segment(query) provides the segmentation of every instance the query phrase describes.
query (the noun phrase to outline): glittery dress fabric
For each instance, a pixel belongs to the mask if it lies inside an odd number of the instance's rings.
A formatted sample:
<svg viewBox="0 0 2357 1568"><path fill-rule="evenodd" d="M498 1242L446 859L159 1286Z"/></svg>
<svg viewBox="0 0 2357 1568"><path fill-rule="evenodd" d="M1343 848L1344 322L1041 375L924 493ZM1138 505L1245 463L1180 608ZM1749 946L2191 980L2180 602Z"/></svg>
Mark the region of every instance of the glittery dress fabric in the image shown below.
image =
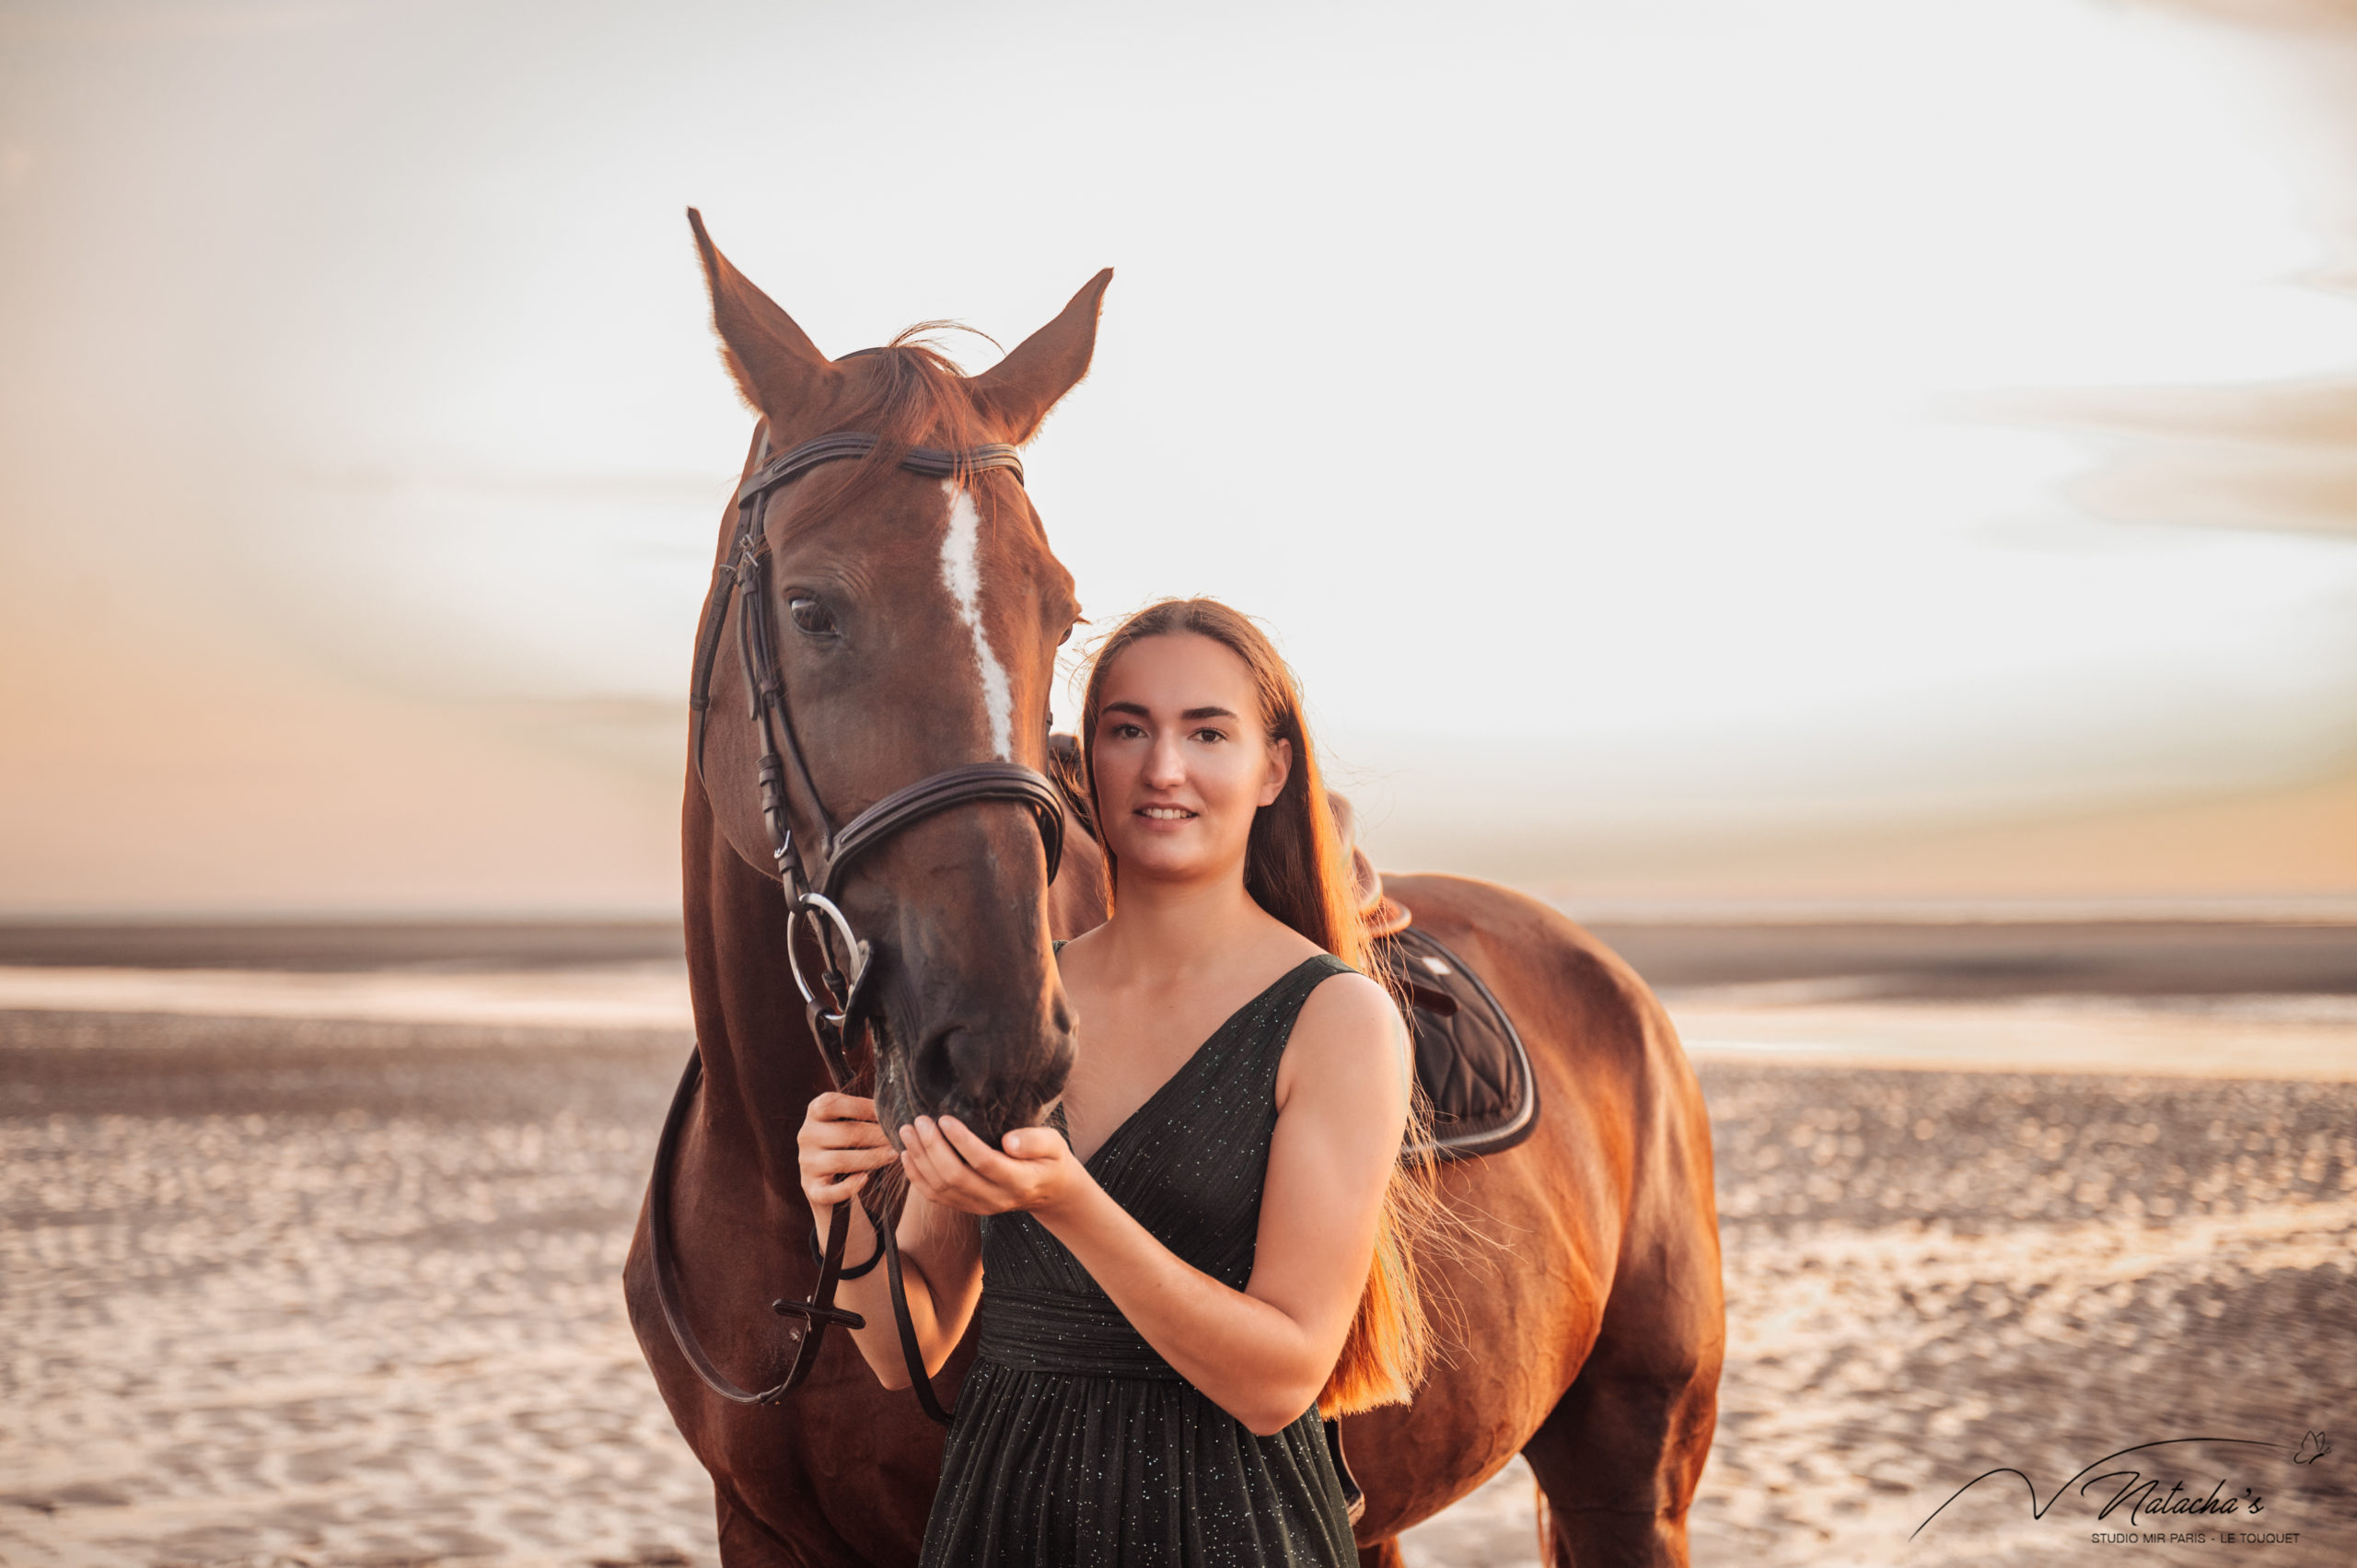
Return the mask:
<svg viewBox="0 0 2357 1568"><path fill-rule="evenodd" d="M1280 1434L1260 1438L1188 1384L1137 1332L1067 1249L1028 1213L982 1221L984 1283L977 1315L978 1354L962 1387L921 1560L924 1568L1007 1564L1136 1568L1208 1565L1344 1565L1357 1562L1344 1498L1314 1405ZM1231 1016L1086 1163L1099 1185L1176 1255L1237 1290L1245 1287L1252 1269L1265 1168L1275 1123L1275 1071L1298 1013L1316 985L1349 966L1325 954L1306 960Z"/></svg>

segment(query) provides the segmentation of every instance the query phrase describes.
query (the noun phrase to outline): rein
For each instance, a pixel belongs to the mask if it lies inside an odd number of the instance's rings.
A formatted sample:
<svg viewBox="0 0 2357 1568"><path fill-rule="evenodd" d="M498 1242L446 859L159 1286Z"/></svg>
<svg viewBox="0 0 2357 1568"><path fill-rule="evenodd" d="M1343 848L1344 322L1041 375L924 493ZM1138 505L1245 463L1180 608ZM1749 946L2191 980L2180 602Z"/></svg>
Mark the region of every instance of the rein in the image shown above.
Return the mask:
<svg viewBox="0 0 2357 1568"><path fill-rule="evenodd" d="M876 1029L866 981L873 954L836 901L847 871L863 854L915 823L956 807L989 801L1011 801L1029 807L1040 835L1051 882L1060 866L1063 829L1062 793L1047 776L1017 763L993 761L955 766L889 793L838 827L817 787L792 720L769 612L768 500L774 491L824 463L867 457L880 445L875 435L837 431L802 443L757 467L737 489L737 528L706 604L692 675L693 761L701 783L713 677L732 599L737 609L738 650L761 748L758 767L761 808L788 913L786 958L826 1070L838 1092L853 1079L849 1049L863 1032ZM772 1311L807 1320L791 1362L777 1384L756 1391L738 1387L710 1360L685 1317L669 1217L673 1159L703 1074L699 1042L676 1089L656 1152L648 1204L656 1291L664 1319L683 1357L711 1391L732 1403L763 1405L778 1402L808 1377L830 1324L864 1329L865 1318L833 1305L837 1284L872 1270L876 1259L847 1272L842 1267L848 1234L848 1202L833 1206L817 1283L808 1300L775 1300ZM935 1396L908 1309L895 1225L861 1198L879 1237L900 1345L919 1403L933 1420L946 1424L952 1415ZM955 451L917 447L900 457L900 469L926 477L953 479L1004 469L1022 482L1023 464L1012 445L986 444ZM787 761L817 828L815 870L791 824ZM819 973L806 974L798 937L807 929Z"/></svg>

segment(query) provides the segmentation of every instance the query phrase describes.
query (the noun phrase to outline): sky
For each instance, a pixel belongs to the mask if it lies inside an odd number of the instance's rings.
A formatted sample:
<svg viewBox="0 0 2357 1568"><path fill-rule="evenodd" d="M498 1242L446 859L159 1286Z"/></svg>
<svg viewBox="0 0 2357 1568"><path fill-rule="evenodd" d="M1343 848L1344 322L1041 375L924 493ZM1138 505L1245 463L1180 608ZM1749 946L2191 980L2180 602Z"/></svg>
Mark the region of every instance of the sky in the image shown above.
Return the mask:
<svg viewBox="0 0 2357 1568"><path fill-rule="evenodd" d="M750 424L717 363L683 207L831 354L948 317L1012 344L1112 264L1097 365L1028 455L1029 489L1097 624L1160 594L1213 592L1265 619L1300 670L1333 763L1396 854L1576 891L1585 874L1707 889L1712 857L1778 844L1789 868L1864 834L1886 846L1958 833L2294 797L2341 828L2357 764L2357 505L2344 436L2300 445L2277 404L2235 425L2255 388L2335 404L2357 363L2357 217L2335 192L2357 141L2357 31L2089 0L1579 0L1572 5L1082 6L84 3L0 6L0 910L656 908L672 900L686 658L716 531ZM2185 888L2357 891L2357 849L2320 869L2280 832ZM2041 852L1980 889L2051 889ZM962 335L944 344L977 370L998 351Z"/></svg>

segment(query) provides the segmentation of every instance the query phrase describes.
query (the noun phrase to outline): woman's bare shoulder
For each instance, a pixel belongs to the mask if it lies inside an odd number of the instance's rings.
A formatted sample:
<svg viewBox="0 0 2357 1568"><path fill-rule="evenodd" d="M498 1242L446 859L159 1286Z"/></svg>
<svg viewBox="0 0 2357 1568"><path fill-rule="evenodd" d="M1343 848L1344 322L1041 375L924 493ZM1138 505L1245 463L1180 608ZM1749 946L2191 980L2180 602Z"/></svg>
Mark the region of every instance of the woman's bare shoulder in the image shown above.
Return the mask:
<svg viewBox="0 0 2357 1568"><path fill-rule="evenodd" d="M1264 911L1255 909L1256 922L1250 934L1249 951L1256 966L1272 970L1278 976L1327 951L1307 936Z"/></svg>
<svg viewBox="0 0 2357 1568"><path fill-rule="evenodd" d="M1354 1091L1367 1085L1397 1085L1404 1104L1405 1042L1400 1017L1392 997L1379 983L1358 972L1336 973L1316 985L1296 1018L1281 1069L1280 1096L1306 1083L1343 1085Z"/></svg>
<svg viewBox="0 0 2357 1568"><path fill-rule="evenodd" d="M1387 1048L1399 1016L1393 997L1380 983L1354 970L1336 973L1317 984L1306 999L1295 1027L1297 1039L1306 1028L1314 1039L1359 1040L1370 1035Z"/></svg>

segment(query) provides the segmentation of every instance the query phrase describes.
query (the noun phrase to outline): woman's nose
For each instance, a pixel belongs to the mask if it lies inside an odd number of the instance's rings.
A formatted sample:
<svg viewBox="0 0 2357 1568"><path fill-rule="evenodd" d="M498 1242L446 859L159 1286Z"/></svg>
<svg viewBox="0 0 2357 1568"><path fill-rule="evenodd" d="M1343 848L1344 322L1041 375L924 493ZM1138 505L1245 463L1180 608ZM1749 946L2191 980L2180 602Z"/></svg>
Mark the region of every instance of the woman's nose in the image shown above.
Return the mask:
<svg viewBox="0 0 2357 1568"><path fill-rule="evenodd" d="M1155 787L1172 787L1184 782L1185 772L1183 755L1176 737L1156 739L1148 755L1145 771L1146 783Z"/></svg>

